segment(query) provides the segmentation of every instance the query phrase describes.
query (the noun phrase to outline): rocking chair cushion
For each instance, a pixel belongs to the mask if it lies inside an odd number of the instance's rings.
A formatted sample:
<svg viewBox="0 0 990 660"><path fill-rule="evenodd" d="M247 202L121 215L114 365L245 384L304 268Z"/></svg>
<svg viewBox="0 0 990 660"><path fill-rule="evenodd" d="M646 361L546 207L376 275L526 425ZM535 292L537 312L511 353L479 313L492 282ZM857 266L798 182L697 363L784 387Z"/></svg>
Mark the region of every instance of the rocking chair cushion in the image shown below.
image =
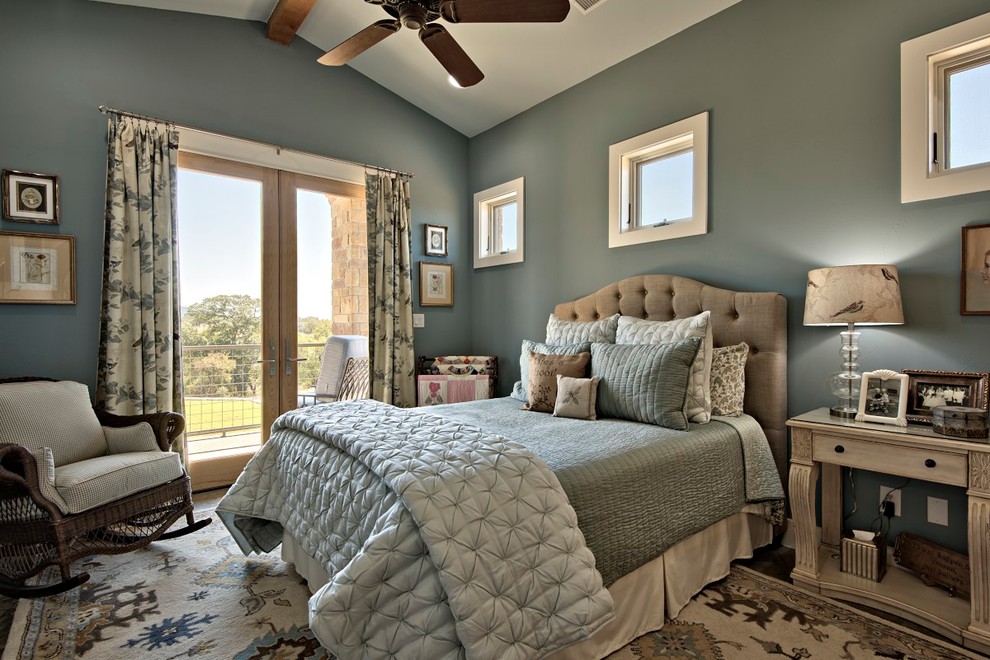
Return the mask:
<svg viewBox="0 0 990 660"><path fill-rule="evenodd" d="M55 483L55 468L53 456L50 448L43 447L31 452L37 464L38 478L38 484L43 496L55 505L63 514L67 514L69 510L68 506L57 490Z"/></svg>
<svg viewBox="0 0 990 660"><path fill-rule="evenodd" d="M161 451L153 429L147 422L142 422L135 425L117 428L111 427L103 427L109 454L117 454L130 452Z"/></svg>
<svg viewBox="0 0 990 660"><path fill-rule="evenodd" d="M55 468L55 487L68 505L69 513L79 513L185 476L179 454L171 452L138 451L98 457Z"/></svg>
<svg viewBox="0 0 990 660"><path fill-rule="evenodd" d="M0 384L0 443L20 444L33 451L48 446L53 454L55 465L59 466L103 455L108 451L103 429L92 407L87 386L80 383L69 381L50 382L35 381Z"/></svg>

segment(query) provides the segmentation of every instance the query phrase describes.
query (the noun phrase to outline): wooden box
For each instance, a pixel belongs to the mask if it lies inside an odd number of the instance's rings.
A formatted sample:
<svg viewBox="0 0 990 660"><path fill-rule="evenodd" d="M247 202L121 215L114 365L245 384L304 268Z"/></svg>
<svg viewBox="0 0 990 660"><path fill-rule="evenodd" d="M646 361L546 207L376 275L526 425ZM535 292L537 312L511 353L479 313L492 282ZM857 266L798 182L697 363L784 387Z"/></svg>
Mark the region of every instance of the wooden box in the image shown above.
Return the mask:
<svg viewBox="0 0 990 660"><path fill-rule="evenodd" d="M932 410L932 422L933 430L937 433L962 439L973 440L983 440L988 439L987 410L978 408L959 406L934 406Z"/></svg>
<svg viewBox="0 0 990 660"><path fill-rule="evenodd" d="M872 539L866 539L851 537L842 537L840 545L840 571L877 582L881 581L886 571L886 550L887 546L885 538L876 534Z"/></svg>

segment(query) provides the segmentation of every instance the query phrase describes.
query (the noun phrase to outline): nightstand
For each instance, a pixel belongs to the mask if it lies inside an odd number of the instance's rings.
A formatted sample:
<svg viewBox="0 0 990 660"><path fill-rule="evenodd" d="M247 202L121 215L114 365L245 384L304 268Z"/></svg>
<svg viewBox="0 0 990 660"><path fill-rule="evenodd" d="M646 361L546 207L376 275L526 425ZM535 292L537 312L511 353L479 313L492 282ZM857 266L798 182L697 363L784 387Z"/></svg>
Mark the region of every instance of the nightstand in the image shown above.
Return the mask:
<svg viewBox="0 0 990 660"><path fill-rule="evenodd" d="M789 494L795 538L796 564L791 576L795 584L824 595L871 606L923 625L962 645L984 653L990 653L990 444L954 440L934 433L929 427L911 425L906 428L832 418L827 407L795 417L786 423L791 429L791 456L789 478ZM968 504L967 528L971 571L971 600L951 596L943 589L925 586L916 575L892 565L881 583L839 572L838 550L842 531L842 467L851 467L967 488ZM822 521L821 540L816 527L816 485L822 476Z"/></svg>

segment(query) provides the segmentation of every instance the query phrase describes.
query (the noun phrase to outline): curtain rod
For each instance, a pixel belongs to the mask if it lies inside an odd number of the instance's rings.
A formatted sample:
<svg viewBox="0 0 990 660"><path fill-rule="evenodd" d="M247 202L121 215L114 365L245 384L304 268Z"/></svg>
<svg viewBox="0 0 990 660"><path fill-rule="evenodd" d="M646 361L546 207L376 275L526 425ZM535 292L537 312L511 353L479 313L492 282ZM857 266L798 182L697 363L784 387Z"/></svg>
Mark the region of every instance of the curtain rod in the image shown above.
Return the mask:
<svg viewBox="0 0 990 660"><path fill-rule="evenodd" d="M112 114L161 123L216 136L266 146L281 151L290 151L308 156L330 160L346 164L358 166L382 172L392 173L412 179L414 174L402 171L345 159L317 154L275 144L211 130L206 130L195 127L177 123L173 121L99 105L98 110L104 114Z"/></svg>

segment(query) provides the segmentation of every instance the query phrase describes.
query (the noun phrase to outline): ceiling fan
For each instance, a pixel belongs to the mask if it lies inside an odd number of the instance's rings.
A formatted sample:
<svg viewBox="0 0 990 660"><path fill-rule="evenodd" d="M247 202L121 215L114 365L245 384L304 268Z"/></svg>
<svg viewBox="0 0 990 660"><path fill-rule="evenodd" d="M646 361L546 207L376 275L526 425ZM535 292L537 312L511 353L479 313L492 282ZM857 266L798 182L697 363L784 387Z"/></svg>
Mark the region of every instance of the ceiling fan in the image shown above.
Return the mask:
<svg viewBox="0 0 990 660"><path fill-rule="evenodd" d="M380 5L392 18L374 23L333 48L320 58L319 63L330 66L343 65L397 31L403 26L417 30L422 41L460 87L469 87L481 81L485 76L444 27L436 22L440 18L452 23L558 22L563 21L569 12L569 0L364 0L370 4Z"/></svg>

